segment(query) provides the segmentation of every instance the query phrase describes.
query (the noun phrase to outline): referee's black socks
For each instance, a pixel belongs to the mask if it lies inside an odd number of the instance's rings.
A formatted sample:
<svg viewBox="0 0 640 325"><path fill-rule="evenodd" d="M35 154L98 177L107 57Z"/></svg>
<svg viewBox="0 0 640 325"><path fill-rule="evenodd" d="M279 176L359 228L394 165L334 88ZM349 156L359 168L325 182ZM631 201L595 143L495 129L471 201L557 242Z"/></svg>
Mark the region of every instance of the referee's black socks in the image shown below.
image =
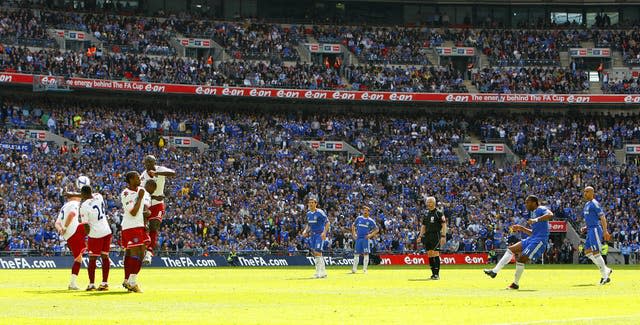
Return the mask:
<svg viewBox="0 0 640 325"><path fill-rule="evenodd" d="M435 275L439 276L440 266L440 261L441 263L440 256L435 256L434 258L433 256L434 262Z"/></svg>
<svg viewBox="0 0 640 325"><path fill-rule="evenodd" d="M432 275L437 275L436 264L435 257L429 257L429 263L432 273Z"/></svg>

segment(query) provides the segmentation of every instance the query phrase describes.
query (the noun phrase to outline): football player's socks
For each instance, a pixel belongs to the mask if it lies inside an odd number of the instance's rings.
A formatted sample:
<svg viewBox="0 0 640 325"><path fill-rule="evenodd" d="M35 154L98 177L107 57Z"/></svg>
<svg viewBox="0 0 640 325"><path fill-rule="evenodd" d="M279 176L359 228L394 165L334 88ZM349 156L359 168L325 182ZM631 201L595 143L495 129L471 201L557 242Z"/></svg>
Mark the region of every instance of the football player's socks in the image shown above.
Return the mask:
<svg viewBox="0 0 640 325"><path fill-rule="evenodd" d="M508 248L505 253L502 258L501 258L497 264L492 270L494 273L498 273L506 264L508 264L513 256L513 254Z"/></svg>
<svg viewBox="0 0 640 325"><path fill-rule="evenodd" d="M316 276L317 275L321 275L321 270L320 265L322 257L316 256L315 259Z"/></svg>
<svg viewBox="0 0 640 325"><path fill-rule="evenodd" d="M76 277L79 273L80 268L81 266L80 262L74 261L72 268L72 274L76 275Z"/></svg>
<svg viewBox="0 0 640 325"><path fill-rule="evenodd" d="M320 275L326 275L326 271L324 258L321 255L320 258Z"/></svg>
<svg viewBox="0 0 640 325"><path fill-rule="evenodd" d="M96 262L97 260L92 258L89 260L88 271L89 281L92 286L95 282L95 278Z"/></svg>
<svg viewBox="0 0 640 325"><path fill-rule="evenodd" d="M102 256L102 284L105 285L106 285L108 281L108 277L110 269L110 261L108 256Z"/></svg>
<svg viewBox="0 0 640 325"><path fill-rule="evenodd" d="M124 259L125 278L125 281L128 281L130 274L131 274L132 264L131 256L126 255Z"/></svg>
<svg viewBox="0 0 640 325"><path fill-rule="evenodd" d="M516 262L516 267L514 283L518 286L519 282L521 276L524 271L525 268L525 264L520 262Z"/></svg>
<svg viewBox="0 0 640 325"><path fill-rule="evenodd" d="M601 273L603 279L607 277L607 268L603 258L602 255L601 255L596 256L598 257L594 256L594 262L598 267Z"/></svg>

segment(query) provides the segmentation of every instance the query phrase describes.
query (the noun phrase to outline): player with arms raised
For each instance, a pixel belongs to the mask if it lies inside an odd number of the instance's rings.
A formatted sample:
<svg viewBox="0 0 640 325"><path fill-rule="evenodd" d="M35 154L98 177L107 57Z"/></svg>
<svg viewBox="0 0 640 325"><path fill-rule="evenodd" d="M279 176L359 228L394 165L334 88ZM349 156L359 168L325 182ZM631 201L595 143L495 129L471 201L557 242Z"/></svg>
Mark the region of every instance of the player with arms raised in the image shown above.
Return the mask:
<svg viewBox="0 0 640 325"><path fill-rule="evenodd" d="M322 210L317 208L318 198L314 195L310 195L308 199L308 206L307 219L308 223L305 227L302 234L303 237L310 237L309 242L309 246L314 256L316 272L314 276L316 278L326 278L327 276L324 259L322 255L323 249L323 244L329 230L330 223L325 212Z"/></svg>
<svg viewBox="0 0 640 325"><path fill-rule="evenodd" d="M509 246L504 255L493 269L485 269L484 273L494 279L497 274L505 265L509 263L512 257L516 255L516 264L515 281L506 289L519 290L519 281L521 276L524 271L524 266L527 261L538 259L545 252L549 238L549 220L553 217L553 213L545 206L541 206L537 197L533 195L529 195L525 201L526 208L530 213L530 219L527 220L527 224L531 225L531 229L518 225L512 226L512 231L527 233L529 237L513 245Z"/></svg>
<svg viewBox="0 0 640 325"><path fill-rule="evenodd" d="M143 263L150 264L157 244L158 233L164 214L165 214L164 193L166 177L175 177L177 173L173 170L162 166L156 165L156 158L150 154L144 158L143 162L145 170L141 175L141 183L146 185L146 181L151 179L155 181L156 185L155 191L151 193L151 206L149 209L151 213L148 224L150 241L147 247Z"/></svg>
<svg viewBox="0 0 640 325"><path fill-rule="evenodd" d="M95 290L104 291L108 291L108 276L110 268L109 252L112 239L112 233L106 213L105 204L102 195L98 193L93 193L91 186L86 185L81 188L81 197L83 201L80 205L80 219L85 227L85 232L88 233L88 244L89 258L88 273L90 282L86 290L91 291ZM102 256L102 282L97 289L95 285L95 276L96 264L98 256Z"/></svg>
<svg viewBox="0 0 640 325"><path fill-rule="evenodd" d="M57 230L63 237L65 239L74 259L71 278L68 288L70 290L77 290L79 289L76 282L81 265L82 255L86 249L85 236L85 232L84 228L80 223L78 219L80 202L80 197L75 195L71 195L61 209L55 222L55 226Z"/></svg>
<svg viewBox="0 0 640 325"><path fill-rule="evenodd" d="M149 200L149 195L144 188L140 187L140 177L138 173L134 171L130 171L125 176L127 187L121 192L121 202L124 210L124 214L122 222L122 243L126 250L124 262L125 274L125 281L122 285L129 290L135 292L142 292L137 282L137 276L141 268L147 245L149 241L149 237L146 233L144 219L145 199Z"/></svg>

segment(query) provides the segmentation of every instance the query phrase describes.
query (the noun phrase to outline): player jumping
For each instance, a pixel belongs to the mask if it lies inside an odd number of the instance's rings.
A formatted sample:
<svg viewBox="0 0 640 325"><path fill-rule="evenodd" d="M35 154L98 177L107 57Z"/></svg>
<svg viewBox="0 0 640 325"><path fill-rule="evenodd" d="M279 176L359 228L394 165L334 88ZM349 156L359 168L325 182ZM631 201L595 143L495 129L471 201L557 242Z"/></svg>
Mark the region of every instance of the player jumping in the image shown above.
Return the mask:
<svg viewBox="0 0 640 325"><path fill-rule="evenodd" d="M142 184L146 184L146 180L153 179L156 183L156 190L151 193L151 205L150 209L151 213L148 224L150 241L147 247L143 263L147 264L151 263L154 251L157 244L158 232L165 212L164 195L164 190L166 177L175 177L176 173L174 170L161 166L156 165L156 157L149 155L144 158L143 162L145 170L140 176Z"/></svg>

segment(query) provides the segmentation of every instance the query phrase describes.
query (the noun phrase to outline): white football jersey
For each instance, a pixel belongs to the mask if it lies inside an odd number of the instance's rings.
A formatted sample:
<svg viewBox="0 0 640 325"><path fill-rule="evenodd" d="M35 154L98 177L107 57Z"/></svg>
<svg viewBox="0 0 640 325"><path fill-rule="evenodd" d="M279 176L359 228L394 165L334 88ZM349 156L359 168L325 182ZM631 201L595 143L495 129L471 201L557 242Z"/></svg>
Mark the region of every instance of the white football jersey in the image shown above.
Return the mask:
<svg viewBox="0 0 640 325"><path fill-rule="evenodd" d="M132 215L130 212L134 206L138 196L137 191L144 188L138 186L138 190L134 191L130 190L127 188L124 189L121 194L121 202L124 210L122 222L122 229L128 229L132 228L145 227L143 213L145 207L149 207L151 204L150 194L145 191L144 197L139 209L136 214L137 215Z"/></svg>
<svg viewBox="0 0 640 325"><path fill-rule="evenodd" d="M56 221L60 221L60 223L64 226L67 218L73 218L71 222L63 235L63 239L68 240L76 232L77 228L80 223L78 219L79 210L80 202L73 200L65 203L60 210Z"/></svg>
<svg viewBox="0 0 640 325"><path fill-rule="evenodd" d="M106 214L106 210L104 201L102 195L98 193L94 193L92 198L88 199L81 203L80 208L80 222L89 224L90 230L88 236L91 238L100 238L112 233L109 223L108 217Z"/></svg>
<svg viewBox="0 0 640 325"><path fill-rule="evenodd" d="M156 183L157 186L155 192L150 195L157 196L164 196L164 190L165 186L166 176L157 175L154 177L150 177L146 170L141 173L140 179L143 187L145 183L148 179L153 179ZM157 172L173 172L173 170L165 167L156 165L154 170ZM152 200L151 205L155 205L164 201Z"/></svg>

